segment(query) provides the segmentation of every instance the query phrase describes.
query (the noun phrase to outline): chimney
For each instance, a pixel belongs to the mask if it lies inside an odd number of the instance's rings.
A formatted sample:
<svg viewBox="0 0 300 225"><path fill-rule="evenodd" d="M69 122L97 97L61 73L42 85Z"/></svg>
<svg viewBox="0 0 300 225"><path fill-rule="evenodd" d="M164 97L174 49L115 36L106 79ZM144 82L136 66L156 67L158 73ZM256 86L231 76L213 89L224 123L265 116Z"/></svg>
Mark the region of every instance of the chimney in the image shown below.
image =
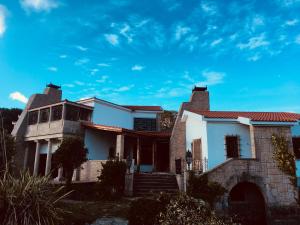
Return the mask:
<svg viewBox="0 0 300 225"><path fill-rule="evenodd" d="M49 84L48 84L44 90L44 94L50 97L50 98L52 102L60 102L62 98L62 91L60 86L55 85L51 83Z"/></svg>
<svg viewBox="0 0 300 225"><path fill-rule="evenodd" d="M207 87L199 87L195 86L192 91L192 94L190 98L190 102L191 108L195 110L208 111L210 110L209 91L208 93Z"/></svg>

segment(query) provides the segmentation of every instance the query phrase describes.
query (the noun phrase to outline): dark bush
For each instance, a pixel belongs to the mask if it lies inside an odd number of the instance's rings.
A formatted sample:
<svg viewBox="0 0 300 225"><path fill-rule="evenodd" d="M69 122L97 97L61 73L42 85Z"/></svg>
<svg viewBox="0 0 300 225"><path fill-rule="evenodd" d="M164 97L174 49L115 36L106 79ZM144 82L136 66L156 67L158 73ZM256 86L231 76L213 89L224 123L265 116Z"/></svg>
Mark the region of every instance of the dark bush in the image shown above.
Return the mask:
<svg viewBox="0 0 300 225"><path fill-rule="evenodd" d="M174 197L166 207L165 211L161 212L158 218L158 224L161 225L219 225L227 225L232 224L231 220L226 221L218 217L204 201L191 197L185 194L179 194L178 196Z"/></svg>
<svg viewBox="0 0 300 225"><path fill-rule="evenodd" d="M211 206L222 196L226 193L227 190L218 183L208 181L208 179L207 175L196 176L193 171L192 173L191 171L189 178L188 186L187 190L187 194L195 198L204 200L204 201L208 202Z"/></svg>
<svg viewBox="0 0 300 225"><path fill-rule="evenodd" d="M159 214L163 209L164 207L159 200L151 198L141 198L132 203L131 207L129 211L129 225L153 225L157 224L156 219Z"/></svg>
<svg viewBox="0 0 300 225"><path fill-rule="evenodd" d="M99 197L108 198L113 198L120 197L123 195L124 191L125 181L126 167L126 163L117 159L115 160L111 159L106 162L107 163L102 163L102 168L100 176L98 176L99 181L100 181L98 185L98 189L101 196Z"/></svg>

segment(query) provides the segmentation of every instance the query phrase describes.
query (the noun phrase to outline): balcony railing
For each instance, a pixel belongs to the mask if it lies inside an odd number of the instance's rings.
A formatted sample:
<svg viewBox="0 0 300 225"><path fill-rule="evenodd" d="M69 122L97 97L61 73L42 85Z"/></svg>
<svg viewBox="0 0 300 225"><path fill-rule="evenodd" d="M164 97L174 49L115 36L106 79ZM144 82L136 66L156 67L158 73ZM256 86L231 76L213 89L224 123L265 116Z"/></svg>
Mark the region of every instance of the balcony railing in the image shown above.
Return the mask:
<svg viewBox="0 0 300 225"><path fill-rule="evenodd" d="M92 108L91 107L67 101L62 102L34 109L28 110L28 124L25 136L26 138L32 137L46 135L67 133L74 134L80 133L81 130L80 121L90 121L91 119Z"/></svg>

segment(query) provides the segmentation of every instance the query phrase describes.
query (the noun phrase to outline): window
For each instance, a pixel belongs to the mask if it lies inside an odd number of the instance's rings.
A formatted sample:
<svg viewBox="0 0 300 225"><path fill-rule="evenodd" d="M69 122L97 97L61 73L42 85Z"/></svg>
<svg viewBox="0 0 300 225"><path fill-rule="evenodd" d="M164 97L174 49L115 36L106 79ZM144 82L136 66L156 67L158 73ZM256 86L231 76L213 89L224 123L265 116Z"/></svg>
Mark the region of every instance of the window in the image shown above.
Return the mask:
<svg viewBox="0 0 300 225"><path fill-rule="evenodd" d="M293 148L296 159L298 159L299 161L300 157L300 137L297 137L292 139L293 143Z"/></svg>
<svg viewBox="0 0 300 225"><path fill-rule="evenodd" d="M78 121L79 119L79 113L80 109L77 107L70 105L66 105L66 120L74 121Z"/></svg>
<svg viewBox="0 0 300 225"><path fill-rule="evenodd" d="M43 122L48 122L49 120L50 108L48 108L40 110L40 121L38 122L45 123Z"/></svg>
<svg viewBox="0 0 300 225"><path fill-rule="evenodd" d="M239 137L237 136L226 136L225 139L226 148L227 158L238 158L239 156Z"/></svg>
<svg viewBox="0 0 300 225"><path fill-rule="evenodd" d="M31 111L33 112L29 112L28 119L28 125L32 125L37 124L38 120L38 111Z"/></svg>
<svg viewBox="0 0 300 225"><path fill-rule="evenodd" d="M52 121L61 120L62 118L62 107L63 109L62 105L60 105L52 107Z"/></svg>
<svg viewBox="0 0 300 225"><path fill-rule="evenodd" d="M156 131L156 119L144 118L134 118L134 129L140 131Z"/></svg>

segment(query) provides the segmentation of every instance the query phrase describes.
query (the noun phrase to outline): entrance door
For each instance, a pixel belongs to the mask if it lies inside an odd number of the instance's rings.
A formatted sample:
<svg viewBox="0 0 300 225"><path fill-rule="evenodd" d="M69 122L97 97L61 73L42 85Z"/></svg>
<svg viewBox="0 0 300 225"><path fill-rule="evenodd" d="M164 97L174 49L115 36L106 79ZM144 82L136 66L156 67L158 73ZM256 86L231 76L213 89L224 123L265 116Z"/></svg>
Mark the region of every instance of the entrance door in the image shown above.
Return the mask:
<svg viewBox="0 0 300 225"><path fill-rule="evenodd" d="M159 172L169 172L169 143L167 142L157 142L156 159L157 164L156 165L156 171Z"/></svg>
<svg viewBox="0 0 300 225"><path fill-rule="evenodd" d="M243 225L266 225L265 202L263 197L259 189L255 184L247 182L243 182L238 184L230 191L229 198L229 208L231 215L237 215L238 222L239 222Z"/></svg>

